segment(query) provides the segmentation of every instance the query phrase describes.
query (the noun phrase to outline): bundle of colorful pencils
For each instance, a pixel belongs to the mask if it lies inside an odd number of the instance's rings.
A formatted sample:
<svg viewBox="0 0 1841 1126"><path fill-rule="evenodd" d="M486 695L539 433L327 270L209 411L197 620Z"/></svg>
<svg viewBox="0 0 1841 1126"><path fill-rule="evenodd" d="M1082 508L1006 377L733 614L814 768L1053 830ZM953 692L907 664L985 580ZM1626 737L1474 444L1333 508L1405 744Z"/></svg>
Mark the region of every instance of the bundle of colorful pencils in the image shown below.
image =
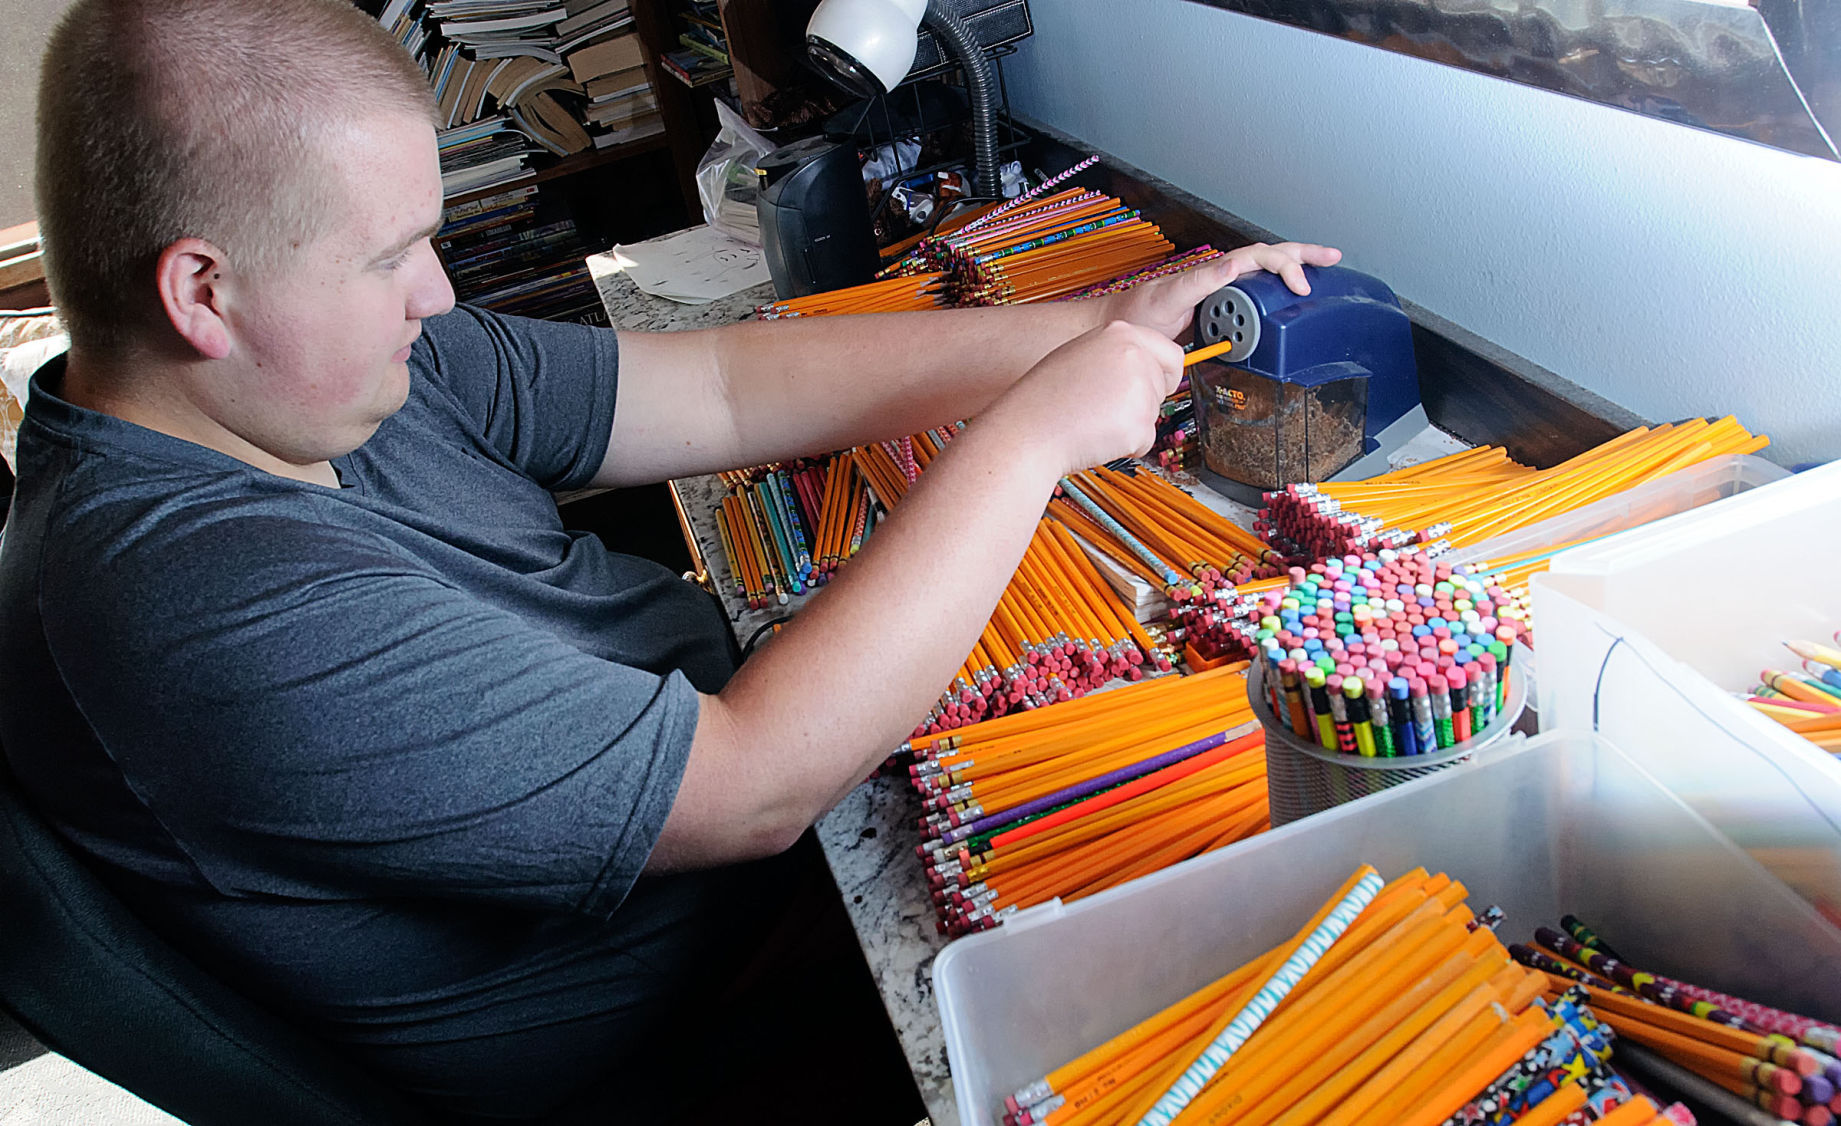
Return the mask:
<svg viewBox="0 0 1841 1126"><path fill-rule="evenodd" d="M939 240L954 232L970 232L1029 206L1064 182L1098 163L1099 155L1090 155L1069 168L1008 200L958 212L941 221L935 230L912 240L901 250L884 250L885 260L894 259L877 273L878 280L897 273L910 274L927 271L929 263L938 257Z"/></svg>
<svg viewBox="0 0 1841 1126"><path fill-rule="evenodd" d="M1123 687L1051 709L1014 714L917 745L909 774L928 811L920 823L924 842L916 849L926 865L942 932L956 935L997 925L1013 912L1057 897L1072 901L1262 831L1269 826L1262 738L1257 730L1235 737L1251 718L1238 668Z"/></svg>
<svg viewBox="0 0 1841 1126"><path fill-rule="evenodd" d="M956 427L937 427L912 436L856 447L850 453L857 466L885 508L891 508L901 500L909 486L943 449L956 433Z"/></svg>
<svg viewBox="0 0 1841 1126"><path fill-rule="evenodd" d="M1622 1126L1693 1121L1672 1108L1667 1117L1607 1069L1609 1034L1576 993L1543 1002L1546 976L1516 965L1492 930L1500 912L1472 913L1462 885L1419 869L1383 886L1372 868L1359 870L1292 939L1012 1094L1003 1107L1006 1126L1163 1126L1168 1123L1248 1126L1369 1123L1427 1126L1448 1122L1517 1122L1535 1126L1591 1120Z"/></svg>
<svg viewBox="0 0 1841 1126"><path fill-rule="evenodd" d="M773 302L756 308L757 319L770 320L806 316L908 311L943 307L943 275L936 272L900 276L856 286Z"/></svg>
<svg viewBox="0 0 1841 1126"><path fill-rule="evenodd" d="M1236 631L1236 642L1261 654L1265 701L1277 723L1331 751L1385 758L1437 753L1484 732L1507 702L1512 645L1522 628L1515 610L1497 604L1507 593L1417 551L1386 552L1295 567L1289 589L1267 593L1258 603L1250 637Z"/></svg>
<svg viewBox="0 0 1841 1126"><path fill-rule="evenodd" d="M719 503L717 525L733 587L753 609L788 601L788 597L828 582L839 566L860 549L870 527L871 500L850 456L837 454L823 463L811 462L722 475L731 490Z"/></svg>
<svg viewBox="0 0 1841 1126"><path fill-rule="evenodd" d="M1190 268L1223 256L1223 252L1204 244L1191 250L1174 254L1163 261L1094 286L1070 296L1067 300L1079 300L1121 292L1134 287Z"/></svg>
<svg viewBox="0 0 1841 1126"><path fill-rule="evenodd" d="M1830 753L1841 754L1841 650L1815 642L1791 641L1784 644L1804 662L1802 672L1765 669L1761 675L1763 681L1744 697L1756 709ZM1837 631L1834 640L1841 645L1841 631Z"/></svg>
<svg viewBox="0 0 1841 1126"><path fill-rule="evenodd" d="M1192 399L1189 394L1189 384L1186 378L1174 393L1167 397L1160 408L1157 435L1150 454L1158 468L1168 473L1188 471L1196 463L1197 435Z"/></svg>
<svg viewBox="0 0 1841 1126"><path fill-rule="evenodd" d="M1179 255L1157 227L1121 201L1100 191L1068 189L1014 201L957 227L922 239L905 257L882 272L898 278L942 274L945 300L953 306L1012 304L1083 297L1116 290L1198 264L1218 253L1205 247ZM1091 159L1061 178L1092 163Z"/></svg>
<svg viewBox="0 0 1841 1126"><path fill-rule="evenodd" d="M828 582L841 565L860 550L867 532L872 500L855 469L854 460L839 454L830 460L815 510L819 526L817 566L821 583Z"/></svg>
<svg viewBox="0 0 1841 1126"><path fill-rule="evenodd" d="M1148 671L1171 671L1173 655L1117 601L1106 582L1064 527L1042 520L1021 563L956 678L914 732L919 738L1021 708L1028 709L1078 696L1115 679L1138 680ZM735 588L756 608L824 584L861 546L876 503L891 509L957 431L942 426L906 438L856 447L819 464L776 466L723 477L733 485L716 515Z"/></svg>
<svg viewBox="0 0 1841 1126"><path fill-rule="evenodd" d="M1205 245L1178 254L1159 228L1117 199L1099 191L1075 189L1051 190L1099 161L1093 155L1017 198L968 219L957 217L932 234L919 240L903 257L881 271L879 277L944 273L946 303L956 306L1011 304L1050 300L1073 300L1117 292L1216 258L1221 253Z"/></svg>
<svg viewBox="0 0 1841 1126"><path fill-rule="evenodd" d="M956 306L1016 304L1068 298L1120 277L1164 262L1176 250L1158 227L1118 200L1099 192L1067 191L969 232L959 231L936 242L936 252L947 266L948 292Z"/></svg>
<svg viewBox="0 0 1841 1126"><path fill-rule="evenodd" d="M1841 1062L1834 1054L1841 1045L1841 1030L1818 1021L1633 968L1579 920L1569 916L1561 921L1566 932L1543 927L1536 931L1537 948L1518 944L1509 949L1517 960L1548 975L1550 991L1582 989L1596 1012L1622 1037L1705 1080L1731 1097L1722 1101L1718 1091L1701 1096L1736 1122L1757 1120L1756 1107L1776 1118L1810 1126L1830 1126L1841 1107Z"/></svg>
<svg viewBox="0 0 1841 1126"><path fill-rule="evenodd" d="M1269 494L1254 529L1294 563L1421 542L1460 548L1539 522L1723 453L1753 453L1769 444L1768 438L1751 434L1730 417L1712 423L1702 419L1634 430L1548 470L1534 470L1511 461L1504 450L1493 447L1475 449L1361 481L1294 485Z"/></svg>

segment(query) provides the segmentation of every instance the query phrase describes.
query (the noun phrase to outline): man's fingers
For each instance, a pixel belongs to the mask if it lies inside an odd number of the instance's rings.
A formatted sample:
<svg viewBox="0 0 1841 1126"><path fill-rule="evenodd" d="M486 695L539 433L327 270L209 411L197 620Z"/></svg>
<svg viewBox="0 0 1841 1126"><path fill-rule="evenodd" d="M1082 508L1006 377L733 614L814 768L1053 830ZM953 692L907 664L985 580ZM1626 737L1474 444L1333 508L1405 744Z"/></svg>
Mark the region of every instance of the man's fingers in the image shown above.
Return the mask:
<svg viewBox="0 0 1841 1126"><path fill-rule="evenodd" d="M1341 260L1342 252L1336 248L1312 244L1288 242L1275 245L1255 244L1237 249L1229 255L1223 268L1224 284L1244 274L1263 269L1279 276L1295 294L1308 295L1311 291L1302 267L1306 265L1321 267L1333 266Z"/></svg>
<svg viewBox="0 0 1841 1126"><path fill-rule="evenodd" d="M1214 291L1228 284L1242 272L1234 267L1231 260L1223 262L1212 262L1183 271L1174 277L1170 294L1173 306L1193 306Z"/></svg>
<svg viewBox="0 0 1841 1126"><path fill-rule="evenodd" d="M1241 276L1265 268L1261 253L1272 249L1265 244L1253 244L1249 246L1239 248L1229 254L1227 260L1227 281L1229 282Z"/></svg>
<svg viewBox="0 0 1841 1126"><path fill-rule="evenodd" d="M1150 331L1147 335L1149 345L1153 349L1160 366L1181 371L1183 364L1183 348L1170 338Z"/></svg>
<svg viewBox="0 0 1841 1126"><path fill-rule="evenodd" d="M1172 340L1160 339L1154 356L1156 361L1158 396L1159 400L1173 394L1184 378L1184 349Z"/></svg>

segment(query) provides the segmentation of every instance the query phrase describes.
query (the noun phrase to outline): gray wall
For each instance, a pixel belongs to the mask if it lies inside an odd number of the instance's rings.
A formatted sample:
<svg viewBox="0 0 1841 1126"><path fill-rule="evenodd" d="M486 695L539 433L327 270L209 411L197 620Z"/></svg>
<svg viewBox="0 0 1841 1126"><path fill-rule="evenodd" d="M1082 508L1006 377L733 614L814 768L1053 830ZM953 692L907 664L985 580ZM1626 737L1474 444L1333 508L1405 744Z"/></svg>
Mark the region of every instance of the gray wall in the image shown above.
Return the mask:
<svg viewBox="0 0 1841 1126"><path fill-rule="evenodd" d="M1035 35L1005 67L1014 108L1111 152L1271 231L1342 246L1350 265L1379 275L1405 297L1638 413L1658 420L1728 412L1776 440L1768 455L1786 463L1841 456L1841 167L1181 0L1034 0Z"/></svg>
<svg viewBox="0 0 1841 1126"><path fill-rule="evenodd" d="M35 218L35 209L32 198L33 128L35 93L40 56L51 28L72 0L0 0L0 229Z"/></svg>

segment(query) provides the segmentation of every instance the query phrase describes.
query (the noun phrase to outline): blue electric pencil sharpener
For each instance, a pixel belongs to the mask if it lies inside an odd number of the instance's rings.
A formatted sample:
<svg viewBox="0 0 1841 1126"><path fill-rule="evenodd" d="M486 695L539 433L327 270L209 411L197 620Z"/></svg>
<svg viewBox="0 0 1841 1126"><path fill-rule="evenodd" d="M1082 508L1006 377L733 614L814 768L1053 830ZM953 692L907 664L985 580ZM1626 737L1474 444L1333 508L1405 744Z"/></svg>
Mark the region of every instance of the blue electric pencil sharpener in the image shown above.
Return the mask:
<svg viewBox="0 0 1841 1126"><path fill-rule="evenodd" d="M1388 470L1388 457L1429 423L1421 403L1409 321L1389 287L1375 277L1342 267L1304 267L1311 294L1298 296L1278 276L1263 272L1245 276L1207 297L1196 312L1195 344L1199 347L1231 340L1232 348L1217 358L1197 363L1189 372L1206 481L1222 493L1255 504L1263 493L1293 483L1369 477Z"/></svg>

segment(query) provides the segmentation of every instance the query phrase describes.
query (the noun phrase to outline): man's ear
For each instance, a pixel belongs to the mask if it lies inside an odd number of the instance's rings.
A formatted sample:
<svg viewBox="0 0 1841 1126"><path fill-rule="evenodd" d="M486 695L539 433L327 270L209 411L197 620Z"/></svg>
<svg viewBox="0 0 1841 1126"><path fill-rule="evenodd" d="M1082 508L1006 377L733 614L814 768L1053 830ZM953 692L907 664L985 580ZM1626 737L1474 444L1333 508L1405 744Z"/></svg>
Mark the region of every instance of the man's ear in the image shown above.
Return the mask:
<svg viewBox="0 0 1841 1126"><path fill-rule="evenodd" d="M156 268L156 285L165 316L177 333L205 358L222 359L230 353L231 340L226 307L230 289L225 276L229 271L225 254L213 244L202 239L187 237L172 243L160 254Z"/></svg>

